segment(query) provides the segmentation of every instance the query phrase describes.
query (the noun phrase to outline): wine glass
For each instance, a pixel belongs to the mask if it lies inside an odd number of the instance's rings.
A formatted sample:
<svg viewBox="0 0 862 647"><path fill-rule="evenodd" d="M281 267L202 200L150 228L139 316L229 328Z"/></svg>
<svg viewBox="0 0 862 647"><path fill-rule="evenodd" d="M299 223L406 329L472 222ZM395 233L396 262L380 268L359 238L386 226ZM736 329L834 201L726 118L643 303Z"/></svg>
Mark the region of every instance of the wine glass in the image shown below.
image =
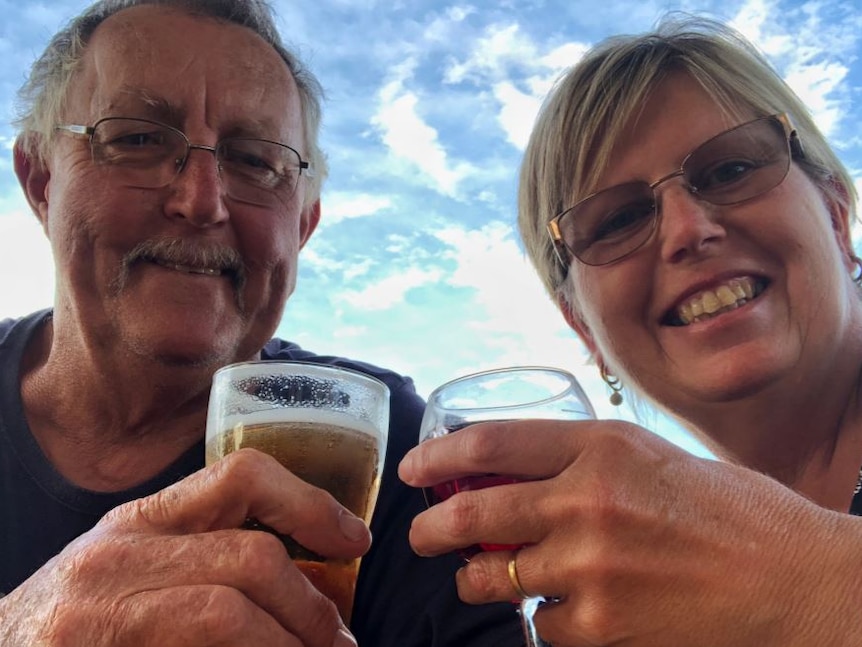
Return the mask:
<svg viewBox="0 0 862 647"><path fill-rule="evenodd" d="M458 431L469 425L480 422L523 419L549 419L580 420L596 418L594 409L574 376L562 369L533 366L522 366L490 370L461 377L440 386L429 395L420 429L420 442ZM477 474L439 484L425 489L426 500L429 506L442 501L459 492L517 482L517 478L495 474ZM543 647L548 645L537 635L533 622L533 615L545 598L538 596L521 600L519 609L528 647ZM483 543L460 551L465 560L484 550L516 550L524 546Z"/></svg>

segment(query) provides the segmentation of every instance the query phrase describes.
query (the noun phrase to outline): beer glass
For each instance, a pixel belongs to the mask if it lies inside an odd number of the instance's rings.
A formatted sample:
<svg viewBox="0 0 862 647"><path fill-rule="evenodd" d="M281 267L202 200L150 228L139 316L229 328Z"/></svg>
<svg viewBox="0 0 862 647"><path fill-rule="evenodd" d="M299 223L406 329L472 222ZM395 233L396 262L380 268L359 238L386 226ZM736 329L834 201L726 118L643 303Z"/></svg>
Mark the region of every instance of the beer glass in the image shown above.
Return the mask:
<svg viewBox="0 0 862 647"><path fill-rule="evenodd" d="M206 434L206 464L210 465L235 450L251 447L271 455L298 477L331 493L338 502L369 523L376 500L386 452L389 412L389 389L383 382L362 373L334 366L272 360L241 363L223 367L215 373L209 403ZM349 624L360 559L342 560L322 557L305 548L290 538L281 536L295 564L317 588L335 602L344 621Z"/></svg>
<svg viewBox="0 0 862 647"><path fill-rule="evenodd" d="M550 419L579 420L596 418L594 409L574 376L567 372L556 368L525 366L497 369L460 377L435 389L428 399L420 429L420 442L459 431L468 425L484 421L526 419ZM442 501L460 492L516 482L512 476L493 474L479 474L436 485L424 491L429 505ZM527 647L543 647L547 645L538 635L533 624L533 615L544 600L541 596L521 600L519 609ZM516 550L524 546L503 545L483 543L463 550L461 555L467 560L481 550Z"/></svg>

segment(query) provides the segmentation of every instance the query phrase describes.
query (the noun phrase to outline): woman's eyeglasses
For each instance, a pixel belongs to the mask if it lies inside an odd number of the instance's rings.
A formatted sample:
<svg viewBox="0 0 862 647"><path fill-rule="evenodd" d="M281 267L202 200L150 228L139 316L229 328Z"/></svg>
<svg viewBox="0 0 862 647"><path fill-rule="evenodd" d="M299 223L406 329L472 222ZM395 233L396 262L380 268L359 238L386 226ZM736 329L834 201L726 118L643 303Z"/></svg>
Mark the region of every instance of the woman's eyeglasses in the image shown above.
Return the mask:
<svg viewBox="0 0 862 647"><path fill-rule="evenodd" d="M673 178L682 177L689 191L699 199L715 205L737 204L764 194L780 184L788 173L791 157L803 158L802 145L786 114L777 114L748 122L714 136L686 156L680 168L652 183L638 181L613 186L588 196L550 221L547 228L560 261L566 270L573 256L584 264L597 266L612 263L629 255L644 245L656 230L660 212L660 203L656 188Z"/></svg>
<svg viewBox="0 0 862 647"><path fill-rule="evenodd" d="M59 125L54 129L89 137L93 162L109 167L116 181L126 186L149 189L161 188L171 183L183 169L192 149L208 151L214 155L223 187L230 198L259 206L276 206L291 197L296 189L300 174L313 175L311 167L296 150L282 143L262 139L235 137L221 139L213 146L191 144L183 132L165 124L144 119L109 117L98 120L92 127L77 125Z"/></svg>

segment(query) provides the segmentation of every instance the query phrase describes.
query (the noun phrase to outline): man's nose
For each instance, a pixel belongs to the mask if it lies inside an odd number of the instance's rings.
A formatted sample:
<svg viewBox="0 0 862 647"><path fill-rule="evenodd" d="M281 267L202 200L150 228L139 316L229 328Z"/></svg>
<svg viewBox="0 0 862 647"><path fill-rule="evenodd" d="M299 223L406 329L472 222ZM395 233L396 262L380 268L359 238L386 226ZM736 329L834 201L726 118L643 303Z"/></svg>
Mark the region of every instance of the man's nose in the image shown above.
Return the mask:
<svg viewBox="0 0 862 647"><path fill-rule="evenodd" d="M214 147L202 145L190 145L188 152L169 187L169 195L165 208L170 217L182 218L199 227L207 227L224 221L229 217L225 201L225 191L220 175L219 166L215 156L216 151Z"/></svg>

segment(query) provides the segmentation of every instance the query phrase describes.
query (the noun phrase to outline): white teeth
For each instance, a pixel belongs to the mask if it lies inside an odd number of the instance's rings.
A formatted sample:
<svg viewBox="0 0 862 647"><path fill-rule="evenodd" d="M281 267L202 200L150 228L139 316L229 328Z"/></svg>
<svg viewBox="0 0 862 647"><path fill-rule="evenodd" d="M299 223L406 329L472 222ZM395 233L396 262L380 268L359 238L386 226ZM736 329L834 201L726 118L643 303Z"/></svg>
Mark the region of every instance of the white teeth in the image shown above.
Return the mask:
<svg viewBox="0 0 862 647"><path fill-rule="evenodd" d="M156 263L169 269L186 273L197 274L201 274L211 276L220 276L222 272L216 268L201 268L165 262L157 260Z"/></svg>
<svg viewBox="0 0 862 647"><path fill-rule="evenodd" d="M714 315L736 309L754 297L755 291L755 285L753 279L746 277L730 280L712 290L706 290L696 295L678 307L677 314L680 321L685 325L707 319Z"/></svg>

